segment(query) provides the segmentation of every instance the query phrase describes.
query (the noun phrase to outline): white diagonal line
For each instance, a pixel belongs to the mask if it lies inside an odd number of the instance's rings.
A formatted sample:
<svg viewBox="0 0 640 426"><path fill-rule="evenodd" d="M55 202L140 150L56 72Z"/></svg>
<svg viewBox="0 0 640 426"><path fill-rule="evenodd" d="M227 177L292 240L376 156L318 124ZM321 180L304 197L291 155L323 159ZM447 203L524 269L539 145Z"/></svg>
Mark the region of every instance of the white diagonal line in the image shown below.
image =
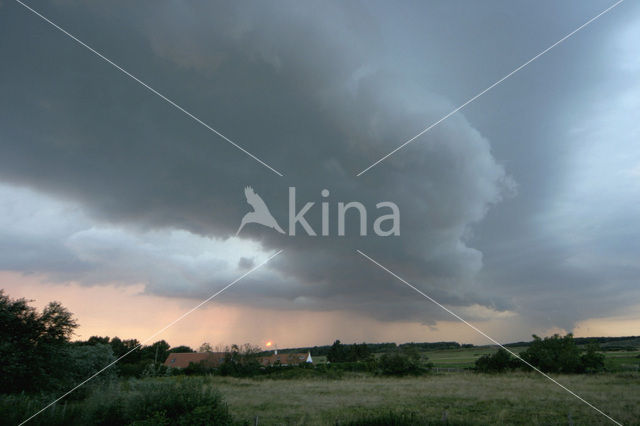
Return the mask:
<svg viewBox="0 0 640 426"><path fill-rule="evenodd" d="M506 75L483 90L441 118L424 129L416 135L403 143L390 152L379 159L361 171L356 176L358 177L406 146L436 126L480 97L542 56L572 36L602 16L610 11L625 0L620 0L615 3L574 30L556 42L533 57Z"/></svg>
<svg viewBox="0 0 640 426"><path fill-rule="evenodd" d="M41 413L79 388L96 377L104 371L111 367L134 351L142 347L142 345L149 341L189 315L202 306L247 276L267 263L282 252L284 250L279 250L264 261L243 274L227 285L201 302L197 305L177 318L176 319L141 342L135 347L85 380L77 385L73 388L19 424L20 426L28 422Z"/></svg>
<svg viewBox="0 0 640 426"><path fill-rule="evenodd" d="M508 352L513 356L572 395L614 423L618 425L622 426L622 423L618 422L586 400L534 366L522 358L517 354L504 346L496 340L485 333L443 305L402 278L366 254L359 250L355 250L361 255L415 291L447 312L489 340L501 348Z"/></svg>
<svg viewBox="0 0 640 426"><path fill-rule="evenodd" d="M67 31L20 0L15 1L30 11L75 41L129 77L186 115L218 136L278 175L282 177L283 174L241 146L224 135L178 104L129 72L108 58Z"/></svg>

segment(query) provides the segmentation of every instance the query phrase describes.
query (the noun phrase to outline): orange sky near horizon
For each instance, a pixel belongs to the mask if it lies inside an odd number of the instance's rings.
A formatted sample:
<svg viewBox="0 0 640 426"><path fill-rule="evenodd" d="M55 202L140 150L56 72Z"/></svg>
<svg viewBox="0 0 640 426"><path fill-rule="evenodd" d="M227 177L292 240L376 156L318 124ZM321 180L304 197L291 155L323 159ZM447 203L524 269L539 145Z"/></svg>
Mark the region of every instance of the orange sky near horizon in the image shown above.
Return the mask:
<svg viewBox="0 0 640 426"><path fill-rule="evenodd" d="M219 345L250 343L264 347L269 340L281 348L331 344L336 338L346 343L357 342L396 342L455 341L480 345L491 343L460 321L440 321L434 326L405 321L385 322L345 312L323 311L268 310L224 304L224 294L192 313L146 343L164 339L173 346L186 345L196 348L203 342ZM53 299L59 301L74 314L79 323L74 339L86 339L93 335L127 338L135 338L142 342L198 304L198 300L161 297L144 293L144 285L122 286L115 284L88 287L73 283L47 283L39 276L0 271L1 286L10 297L34 299L33 306L41 308ZM622 317L587 319L579 323L572 332L578 337L640 335L640 321ZM513 330L522 330L523 321L515 314L500 318L473 322L477 327L498 340L504 343L529 339L532 333L543 335L567 332L559 329L533 330L525 335L517 334Z"/></svg>

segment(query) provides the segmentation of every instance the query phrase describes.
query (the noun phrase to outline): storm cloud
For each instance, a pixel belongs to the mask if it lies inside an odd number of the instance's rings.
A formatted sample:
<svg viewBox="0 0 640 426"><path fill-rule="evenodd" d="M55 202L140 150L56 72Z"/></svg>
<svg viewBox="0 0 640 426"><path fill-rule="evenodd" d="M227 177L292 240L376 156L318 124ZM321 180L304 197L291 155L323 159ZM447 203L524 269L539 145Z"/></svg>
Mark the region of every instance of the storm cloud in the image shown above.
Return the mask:
<svg viewBox="0 0 640 426"><path fill-rule="evenodd" d="M360 177L357 173L503 75L605 8L607 2L558 6L551 2L532 7L510 5L497 15L469 2L435 6L342 3L123 3L118 7L64 1L33 5L44 14L285 175L278 176L18 5L7 1L0 9L0 78L0 175L3 212L0 266L6 270L43 273L53 281L72 280L88 285L145 283L145 292L163 296L205 298L279 249L285 252L224 295L221 302L274 309L343 310L385 320L414 320L430 325L447 316L354 252L362 250L443 303L456 307L484 306L497 314L512 310L537 323L570 329L577 320L610 314L639 300L633 281L639 271L637 238L638 180L637 117L638 71L637 23L639 7L626 4L552 52L463 112L458 113ZM299 205L316 202L306 219L319 232L322 200L329 203L331 236L286 235L252 224L235 237L241 218L249 209L242 191L252 185L282 226L288 223L288 187L295 186ZM395 201L401 213L400 236L380 237L371 232L376 202ZM346 237L337 237L337 202L361 201L369 213L369 236L359 236L356 216L349 216Z"/></svg>

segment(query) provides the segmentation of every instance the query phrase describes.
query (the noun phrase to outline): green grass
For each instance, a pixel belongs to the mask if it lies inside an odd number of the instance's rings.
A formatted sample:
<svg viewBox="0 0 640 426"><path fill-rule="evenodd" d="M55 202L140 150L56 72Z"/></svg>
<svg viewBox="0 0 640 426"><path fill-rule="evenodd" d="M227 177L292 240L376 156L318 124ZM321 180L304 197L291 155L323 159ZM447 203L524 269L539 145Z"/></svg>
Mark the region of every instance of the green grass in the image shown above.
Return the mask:
<svg viewBox="0 0 640 426"><path fill-rule="evenodd" d="M65 400L53 405L32 419L29 424L50 426L65 425L85 425L122 426L135 424L136 426L201 425L216 424L222 426L236 424L230 415L227 407L220 395L206 383L204 378L192 377L188 378L171 378L136 380L125 380L118 383L107 384L95 389L93 393L84 400ZM20 394L16 395L0 395L0 424L16 425L30 417L52 401L56 396L50 395L30 396Z"/></svg>
<svg viewBox="0 0 640 426"><path fill-rule="evenodd" d="M640 351L617 351L613 352L605 352L605 368L610 371L624 371L637 370L640 365Z"/></svg>
<svg viewBox="0 0 640 426"><path fill-rule="evenodd" d="M441 350L421 352L423 355L428 357L435 367L446 368L465 368L474 367L476 359L486 354L491 354L497 351L497 347L481 347ZM603 353L605 354L605 365L608 371L618 372L634 370L640 363L640 358L636 358L640 355L640 351L608 351ZM507 348L511 351L519 354L528 348L525 346Z"/></svg>
<svg viewBox="0 0 640 426"><path fill-rule="evenodd" d="M476 347L474 348L469 348L453 349L430 351L422 352L422 354L428 357L429 361L433 363L435 367L450 368L465 368L474 367L475 363L475 360L484 355L495 353L498 349L494 347ZM512 352L518 353L526 349L526 347L518 347L514 348L509 348Z"/></svg>
<svg viewBox="0 0 640 426"><path fill-rule="evenodd" d="M372 377L365 375L348 374L341 380L308 379L292 380L259 380L211 377L209 383L223 395L235 419L251 421L258 415L260 425L286 424L290 425L307 424L327 425L355 423L363 417L383 418L390 415L397 417L414 416L417 424L442 423L443 416L452 424L567 424L570 418L576 424L607 424L606 418L538 374L517 373L501 375L481 375L470 373L454 373L405 378ZM623 424L640 424L640 375L635 373L617 374L560 376L556 379Z"/></svg>
<svg viewBox="0 0 640 426"><path fill-rule="evenodd" d="M480 357L486 354L491 354L497 352L497 347L493 346L485 346L480 347L424 351L420 353L424 356L428 357L429 361L433 363L434 367L445 368L469 368L475 366L475 361ZM634 365L640 364L640 358L636 358L640 353L640 351L606 351L605 365L609 371L625 371L632 370ZM519 354L527 349L527 346L517 346L507 348L511 351ZM326 363L326 356L313 356L314 364ZM381 354L376 354L376 356L381 356Z"/></svg>
<svg viewBox="0 0 640 426"><path fill-rule="evenodd" d="M588 425L607 424L607 419L539 374L518 372L498 375L487 375L470 373L429 374L424 376L396 378L346 372L338 379L330 379L324 376L294 378L287 380L266 378L246 379L216 376L200 377L172 377L124 381L100 388L85 400L61 403L36 418L34 424L50 425L101 424L107 425L208 424L215 418L215 424L253 424L257 415L259 425L415 425L437 424L462 425L527 424L542 425L565 424ZM640 372L553 376L558 381L625 425L640 425ZM0 398L0 424L16 424L50 401L51 397L41 399L17 395Z"/></svg>

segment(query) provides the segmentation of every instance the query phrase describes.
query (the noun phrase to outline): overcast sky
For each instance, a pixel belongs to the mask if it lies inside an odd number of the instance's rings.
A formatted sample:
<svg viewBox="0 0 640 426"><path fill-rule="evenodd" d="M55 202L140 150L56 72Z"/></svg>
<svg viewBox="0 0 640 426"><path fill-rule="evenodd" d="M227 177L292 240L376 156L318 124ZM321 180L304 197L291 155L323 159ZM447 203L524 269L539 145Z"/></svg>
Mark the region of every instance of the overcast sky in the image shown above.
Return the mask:
<svg viewBox="0 0 640 426"><path fill-rule="evenodd" d="M12 297L28 297L40 305L56 298L75 312L80 323L79 337L100 334L144 338L281 249L285 251L245 278L164 336L173 344L252 342L258 344L276 338L284 345L325 344L336 338L351 341L449 340L488 343L449 315L356 253L360 249L446 306L504 341L525 340L533 333L572 331L582 335L640 335L640 42L640 3L624 2L398 152L357 178L358 172L614 3L610 0L513 2L509 1L351 2L91 2L28 2L32 7L280 172L282 178L172 106L16 2L3 0L0 5L0 283ZM253 186L285 230L288 226L288 187L296 186L298 209L308 201L316 203L306 218L319 234L322 200L329 203L331 236L287 236L252 223L235 236L243 215L251 210L244 197L244 186ZM400 209L400 236L380 237L371 232L380 201L393 201ZM355 214L348 217L346 237L337 236L337 202L360 201L367 207L369 235L360 237Z"/></svg>

